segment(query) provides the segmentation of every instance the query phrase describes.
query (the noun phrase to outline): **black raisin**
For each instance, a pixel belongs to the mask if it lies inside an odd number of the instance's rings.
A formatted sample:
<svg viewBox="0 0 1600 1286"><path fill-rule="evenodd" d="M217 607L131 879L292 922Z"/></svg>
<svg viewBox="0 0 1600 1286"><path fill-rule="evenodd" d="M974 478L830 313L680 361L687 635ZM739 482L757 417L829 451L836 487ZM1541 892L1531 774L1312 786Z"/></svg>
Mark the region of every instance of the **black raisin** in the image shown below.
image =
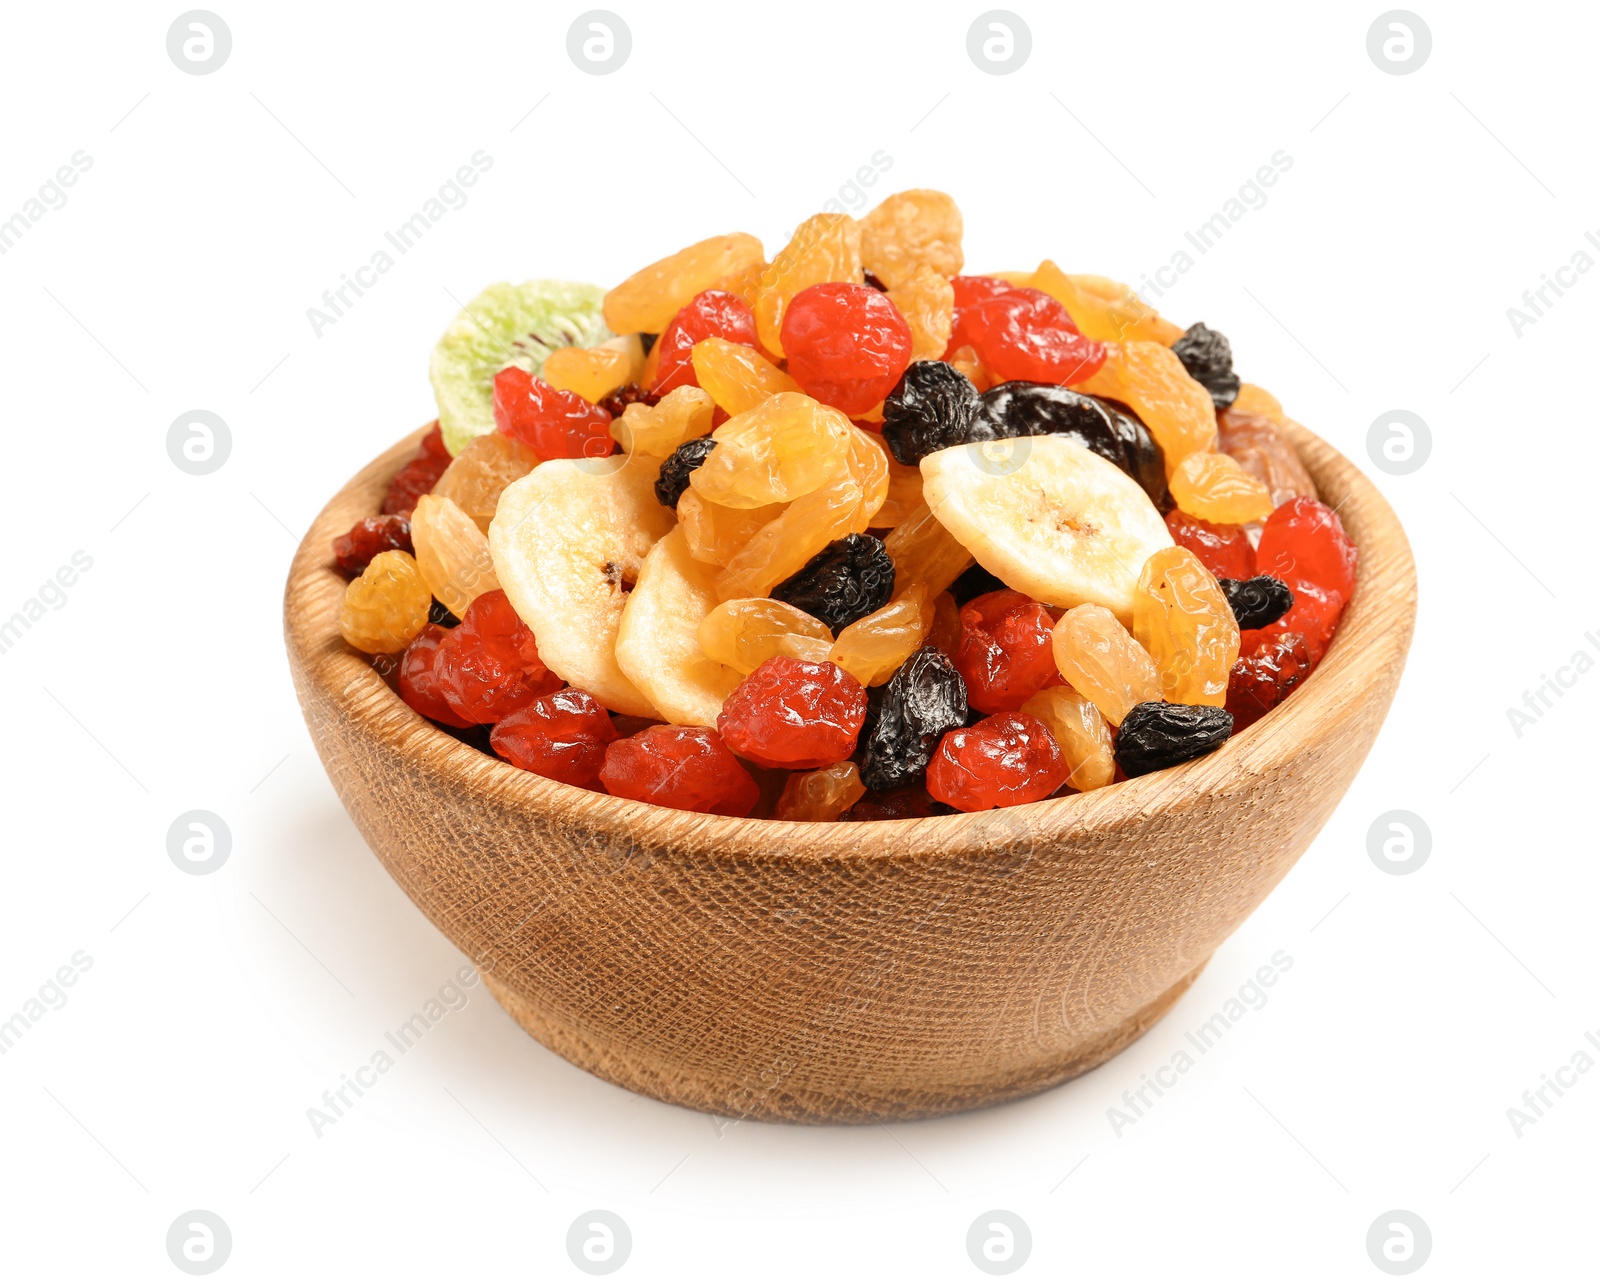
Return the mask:
<svg viewBox="0 0 1600 1286"><path fill-rule="evenodd" d="M888 289L885 283L873 273L869 272L864 272L864 283L871 288L882 293L887 293Z"/></svg>
<svg viewBox="0 0 1600 1286"><path fill-rule="evenodd" d="M849 624L885 606L892 597L895 569L882 540L867 534L852 534L829 544L794 575L775 586L770 596L797 607L827 624L835 634Z"/></svg>
<svg viewBox="0 0 1600 1286"><path fill-rule="evenodd" d="M839 821L872 821L917 818L955 814L958 810L932 798L923 786L917 785L885 794L869 791L850 809L840 816Z"/></svg>
<svg viewBox="0 0 1600 1286"><path fill-rule="evenodd" d="M1191 377L1207 389L1217 410L1231 406L1239 394L1241 380L1234 371L1231 346L1226 336L1209 328L1202 322L1196 322L1172 346Z"/></svg>
<svg viewBox="0 0 1600 1286"><path fill-rule="evenodd" d="M1114 746L1115 760L1126 775L1131 778L1176 765L1209 753L1221 746L1233 732L1234 717L1224 708L1205 705L1188 705L1156 701L1137 704L1128 713L1116 733Z"/></svg>
<svg viewBox="0 0 1600 1286"><path fill-rule="evenodd" d="M899 668L886 686L876 720L864 741L861 762L861 778L869 790L882 794L920 783L932 754L944 733L965 726L968 714L966 684L949 658L934 645L923 645Z"/></svg>
<svg viewBox="0 0 1600 1286"><path fill-rule="evenodd" d="M1269 575L1259 575L1247 580L1221 578L1219 583L1228 601L1240 629L1260 629L1277 621L1290 610L1294 602L1294 594L1284 582Z"/></svg>
<svg viewBox="0 0 1600 1286"><path fill-rule="evenodd" d="M958 606L984 594L1007 588L1003 581L977 563L958 576L950 586L950 590Z"/></svg>
<svg viewBox="0 0 1600 1286"><path fill-rule="evenodd" d="M597 404L615 419L622 416L627 406L636 403L642 403L648 406L655 406L661 398L633 383L627 383L608 394Z"/></svg>
<svg viewBox="0 0 1600 1286"><path fill-rule="evenodd" d="M991 427L978 421L979 397L977 389L963 373L945 362L920 361L911 363L884 403L883 437L895 459L903 465L916 465L928 453L974 441L989 441L996 436Z"/></svg>
<svg viewBox="0 0 1600 1286"><path fill-rule="evenodd" d="M1145 426L1136 417L1118 405L1057 385L1012 380L994 387L980 396L979 422L989 427L980 440L1049 435L1067 436L1129 474L1158 506L1166 487L1164 455Z"/></svg>
<svg viewBox="0 0 1600 1286"><path fill-rule="evenodd" d="M674 510L688 484L689 473L700 467L716 445L715 440L708 436L688 440L678 447L662 464L654 487L659 503Z"/></svg>

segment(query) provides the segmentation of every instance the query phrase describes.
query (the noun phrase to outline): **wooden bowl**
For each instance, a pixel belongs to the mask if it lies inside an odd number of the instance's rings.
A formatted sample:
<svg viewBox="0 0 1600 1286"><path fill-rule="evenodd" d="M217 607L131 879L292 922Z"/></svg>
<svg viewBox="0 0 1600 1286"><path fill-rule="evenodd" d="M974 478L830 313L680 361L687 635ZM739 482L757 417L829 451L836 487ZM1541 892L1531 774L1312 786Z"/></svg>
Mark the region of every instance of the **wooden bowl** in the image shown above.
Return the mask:
<svg viewBox="0 0 1600 1286"><path fill-rule="evenodd" d="M1417 584L1408 542L1390 506L1351 463L1306 430L1292 430L1294 445L1361 551L1357 588L1332 647L1312 679L1284 705L1206 758L1084 795L981 814L835 825L728 819L677 812L591 793L515 769L461 743L412 712L338 635L344 581L330 566L330 541L378 509L387 481L416 448L420 430L364 468L322 511L294 558L285 598L286 644L303 713L331 780L360 831L407 895L481 970L494 997L536 1039L571 1062L630 1090L727 1117L839 1123L925 1117L1006 1101L1063 1082L1109 1059L1154 1024L1192 982L1217 947L1272 890L1323 826L1363 761L1393 698L1412 634Z"/></svg>

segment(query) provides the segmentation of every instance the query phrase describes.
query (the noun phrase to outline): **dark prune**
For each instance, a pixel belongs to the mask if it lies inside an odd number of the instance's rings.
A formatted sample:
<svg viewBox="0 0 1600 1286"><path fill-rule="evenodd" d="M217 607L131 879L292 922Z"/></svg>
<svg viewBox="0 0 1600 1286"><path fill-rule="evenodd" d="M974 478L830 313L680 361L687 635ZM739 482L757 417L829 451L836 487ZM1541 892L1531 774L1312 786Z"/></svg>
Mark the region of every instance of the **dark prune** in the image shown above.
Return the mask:
<svg viewBox="0 0 1600 1286"><path fill-rule="evenodd" d="M984 594L1007 588L1004 582L979 564L975 564L961 573L949 587L957 605L960 606Z"/></svg>
<svg viewBox="0 0 1600 1286"><path fill-rule="evenodd" d="M1219 583L1240 629L1259 629L1279 620L1294 605L1294 594L1284 582L1270 575L1258 575L1246 580L1220 578Z"/></svg>
<svg viewBox="0 0 1600 1286"><path fill-rule="evenodd" d="M1226 336L1209 328L1202 322L1196 322L1171 346L1192 378L1206 388L1211 395L1215 408L1221 410L1231 406L1239 394L1241 380L1234 371L1231 346Z"/></svg>
<svg viewBox="0 0 1600 1286"><path fill-rule="evenodd" d="M770 597L793 605L824 622L835 634L851 623L885 606L892 596L895 571L883 541L871 535L852 534L829 544L792 576L775 586Z"/></svg>
<svg viewBox="0 0 1600 1286"><path fill-rule="evenodd" d="M944 733L965 726L968 716L967 686L951 660L935 646L925 645L905 661L886 686L876 718L863 741L861 776L869 790L882 794L920 783L932 754Z"/></svg>
<svg viewBox="0 0 1600 1286"><path fill-rule="evenodd" d="M1158 506L1166 487L1164 455L1146 428L1136 417L1103 400L1057 385L1013 380L991 388L980 396L979 422L989 427L979 440L1049 435L1067 436L1129 474Z"/></svg>
<svg viewBox="0 0 1600 1286"><path fill-rule="evenodd" d="M1225 708L1205 705L1189 705L1155 701L1137 704L1129 712L1116 732L1114 747L1115 759L1126 775L1131 778L1176 765L1214 751L1232 734L1234 718Z"/></svg>
<svg viewBox="0 0 1600 1286"><path fill-rule="evenodd" d="M688 485L689 474L701 466L717 444L710 436L689 439L678 447L662 464L654 488L658 501L669 509L675 509Z"/></svg>
<svg viewBox="0 0 1600 1286"><path fill-rule="evenodd" d="M399 550L408 553L413 553L409 519L394 513L380 516L363 518L347 533L332 541L335 564L339 571L349 576L359 575L377 554L391 550Z"/></svg>
<svg viewBox="0 0 1600 1286"><path fill-rule="evenodd" d="M865 284L873 289L882 293L888 293L888 287L874 274L866 271L863 275Z"/></svg>
<svg viewBox="0 0 1600 1286"><path fill-rule="evenodd" d="M654 406L660 401L659 396L633 383L627 383L602 398L598 405L609 413L613 419L621 417L628 405L641 402L647 406Z"/></svg>
<svg viewBox="0 0 1600 1286"><path fill-rule="evenodd" d="M1248 727L1282 702L1290 692L1307 678L1314 668L1305 636L1296 631L1261 639L1252 651L1240 655L1231 670L1224 708L1234 717L1235 731Z"/></svg>
<svg viewBox="0 0 1600 1286"><path fill-rule="evenodd" d="M996 435L990 426L978 423L979 395L975 385L957 368L941 361L920 361L911 363L884 403L883 438L899 464L916 466L927 453L970 442L992 440Z"/></svg>

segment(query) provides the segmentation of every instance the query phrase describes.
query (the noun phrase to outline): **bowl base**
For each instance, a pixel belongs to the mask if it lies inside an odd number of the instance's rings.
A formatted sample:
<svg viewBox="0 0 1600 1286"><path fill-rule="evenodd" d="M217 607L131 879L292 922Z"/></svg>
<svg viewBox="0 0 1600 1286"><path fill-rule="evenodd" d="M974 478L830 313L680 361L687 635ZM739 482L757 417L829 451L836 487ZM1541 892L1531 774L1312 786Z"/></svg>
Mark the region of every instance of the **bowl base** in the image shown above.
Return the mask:
<svg viewBox="0 0 1600 1286"><path fill-rule="evenodd" d="M1106 1062L1142 1036L1175 1004L1205 967L1209 957L1179 981L1113 1029L1027 1068L1013 1068L989 1080L923 1084L907 1089L862 1085L846 1091L845 1096L800 1083L800 1075L762 1092L736 1082L718 1083L688 1072L675 1075L659 1064L647 1064L603 1049L488 972L482 975L491 995L526 1032L564 1060L620 1087L661 1101L725 1118L808 1124L854 1124L929 1118L994 1105L1038 1093L1081 1075Z"/></svg>

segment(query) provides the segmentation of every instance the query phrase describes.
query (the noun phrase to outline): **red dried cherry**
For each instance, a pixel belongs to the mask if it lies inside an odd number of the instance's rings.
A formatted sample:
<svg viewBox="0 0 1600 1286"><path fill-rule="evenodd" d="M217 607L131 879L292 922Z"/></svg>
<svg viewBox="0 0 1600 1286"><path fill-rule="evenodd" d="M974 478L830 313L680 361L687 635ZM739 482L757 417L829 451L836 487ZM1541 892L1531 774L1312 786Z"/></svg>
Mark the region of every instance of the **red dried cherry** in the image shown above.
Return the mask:
<svg viewBox="0 0 1600 1286"><path fill-rule="evenodd" d="M742 298L729 292L717 290L706 290L697 295L679 311L657 341L659 352L656 380L651 390L654 395L661 396L680 386L698 384L692 363L692 349L695 343L711 337L721 337L733 343L757 347L757 333L752 311Z"/></svg>
<svg viewBox="0 0 1600 1286"><path fill-rule="evenodd" d="M1061 681L1052 652L1053 619L1043 605L1014 590L1004 589L982 594L960 608L962 631L953 660L967 687L969 706L988 714L1015 710L1042 688Z"/></svg>
<svg viewBox="0 0 1600 1286"><path fill-rule="evenodd" d="M440 690L436 666L440 647L448 636L448 631L436 624L429 624L408 646L402 656L398 667L397 680L399 695L417 714L451 727L470 727L473 721L458 716L449 706Z"/></svg>
<svg viewBox="0 0 1600 1286"><path fill-rule="evenodd" d="M451 458L443 444L441 430L436 422L423 439L416 454L391 480L380 509L382 514L409 517L419 497L430 492L451 462Z"/></svg>
<svg viewBox="0 0 1600 1286"><path fill-rule="evenodd" d="M1255 722L1278 704L1311 673L1314 667L1305 637L1296 631L1275 636L1260 638L1249 651L1242 651L1231 672L1225 702L1225 709L1233 715L1235 732Z"/></svg>
<svg viewBox="0 0 1600 1286"><path fill-rule="evenodd" d="M1296 496L1277 508L1265 521L1256 556L1256 572L1272 575L1294 587L1297 581L1306 581L1348 600L1354 592L1358 554L1333 509L1308 496Z"/></svg>
<svg viewBox="0 0 1600 1286"><path fill-rule="evenodd" d="M745 818L755 806L761 793L756 781L727 748L716 731L706 727L659 724L607 745L599 777L611 795L681 810Z"/></svg>
<svg viewBox="0 0 1600 1286"><path fill-rule="evenodd" d="M1060 384L1081 382L1098 370L1105 360L1104 345L1081 335L1063 305L1043 291L1019 287L976 304L963 316L963 330L986 368L1001 382L1016 380Z"/></svg>
<svg viewBox="0 0 1600 1286"><path fill-rule="evenodd" d="M490 742L495 752L514 766L561 782L594 790L600 790L599 776L607 745L619 737L605 708L588 692L571 687L539 697L501 720L491 731Z"/></svg>
<svg viewBox="0 0 1600 1286"><path fill-rule="evenodd" d="M564 682L544 665L538 654L535 637L516 614L503 590L492 590L474 599L460 622L441 645L435 663L440 692L454 713L474 723L495 723L542 695L561 689Z"/></svg>
<svg viewBox="0 0 1600 1286"><path fill-rule="evenodd" d="M332 544L336 568L343 573L352 576L360 574L377 554L390 550L400 550L407 553L413 553L408 517L393 513L389 513L379 516L360 519L348 533L335 539Z"/></svg>
<svg viewBox="0 0 1600 1286"><path fill-rule="evenodd" d="M931 760L926 775L927 788L932 797L967 813L1045 799L1058 789L1070 774L1066 758L1044 724L1032 715L1014 712L990 715L971 727L945 733Z"/></svg>
<svg viewBox="0 0 1600 1286"><path fill-rule="evenodd" d="M1294 604L1279 620L1259 630L1241 630L1241 655L1248 655L1265 639L1275 638L1291 633L1298 633L1304 637L1312 665L1320 663L1344 609L1345 601L1341 595L1304 580L1291 580L1289 585L1294 597Z"/></svg>
<svg viewBox="0 0 1600 1286"><path fill-rule="evenodd" d="M807 769L827 766L850 758L868 711L865 689L856 679L832 662L810 662L779 655L760 663L724 701L717 729L733 752L767 768Z"/></svg>
<svg viewBox="0 0 1600 1286"><path fill-rule="evenodd" d="M959 348L973 345L968 325L975 308L988 300L1012 293L1017 288L1002 279L983 276L957 276L951 279L954 294L951 337L944 355L946 361Z"/></svg>
<svg viewBox="0 0 1600 1286"><path fill-rule="evenodd" d="M561 458L599 458L611 455L615 444L610 432L611 414L574 392L557 388L513 365L497 373L494 383L494 413L498 429L528 445L541 460Z"/></svg>
<svg viewBox="0 0 1600 1286"><path fill-rule="evenodd" d="M808 287L794 296L783 316L781 339L789 373L807 394L854 417L881 403L894 387L910 360L913 345L910 327L888 296L862 284L832 282Z"/></svg>
<svg viewBox="0 0 1600 1286"><path fill-rule="evenodd" d="M1166 524L1175 543L1193 552L1210 572L1219 579L1249 580L1256 574L1254 550L1244 529L1238 525L1212 523L1174 509L1166 515Z"/></svg>

